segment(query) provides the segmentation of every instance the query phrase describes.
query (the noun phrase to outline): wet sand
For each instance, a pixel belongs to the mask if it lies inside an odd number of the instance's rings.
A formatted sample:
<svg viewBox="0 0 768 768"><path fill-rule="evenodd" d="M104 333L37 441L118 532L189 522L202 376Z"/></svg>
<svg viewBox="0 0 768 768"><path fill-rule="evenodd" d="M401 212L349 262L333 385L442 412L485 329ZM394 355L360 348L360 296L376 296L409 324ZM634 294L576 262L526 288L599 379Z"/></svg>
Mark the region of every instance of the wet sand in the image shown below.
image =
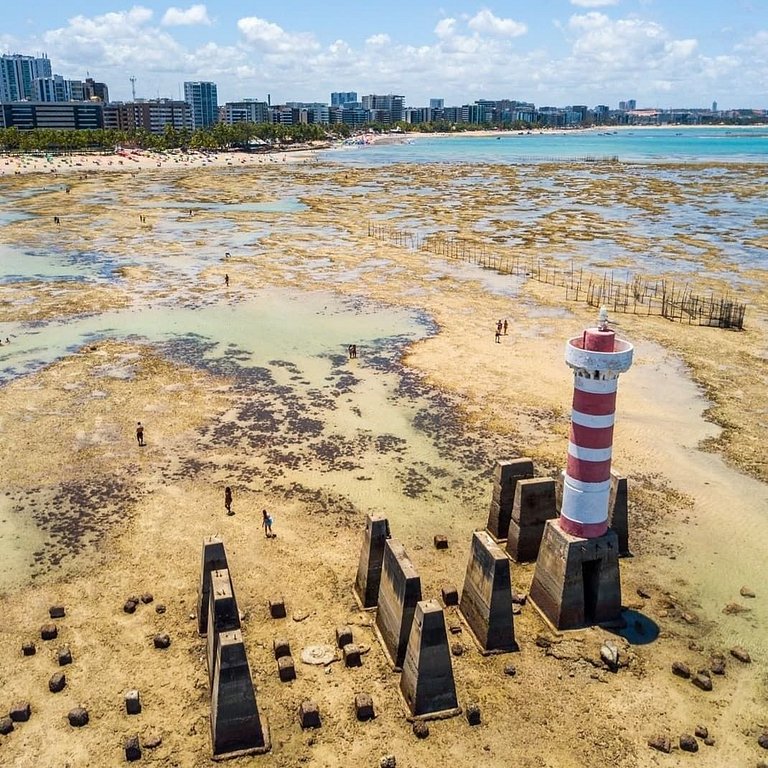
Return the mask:
<svg viewBox="0 0 768 768"><path fill-rule="evenodd" d="M3 516L22 528L34 519L48 538L24 569L36 575L4 582L0 702L29 699L34 715L0 743L11 765L118 765L123 735L159 733L164 743L144 757L159 764L210 765L204 645L194 631L200 539L217 531L226 541L251 665L275 744L264 765L366 765L391 752L406 766L478 765L571 766L687 765L686 754L658 755L645 745L658 732L677 736L706 724L717 742L694 757L703 766L758 763L757 735L768 719L765 704L767 584L763 543L768 535L765 445L766 283L763 269L737 267L717 247L691 247L692 231L669 237L665 251L681 263L698 262L697 284L719 291L739 281L739 295L750 304L745 332L737 333L621 314L619 331L636 344L636 363L620 384L613 465L629 477L632 558L621 561L624 603L661 627L655 642L621 647L631 664L613 676L596 661L603 630L568 633L547 652L533 642L545 627L529 605L516 617L520 654L483 659L463 632L464 654L453 659L460 703L480 702L484 724L472 730L463 718L433 724L427 741L416 741L367 615L356 610L351 594L364 512L384 511L421 573L425 595L436 596L445 581L461 587L471 531L486 524L493 458L529 454L542 474L555 475L565 455L572 380L562 359L563 341L593 321L594 309L565 300L562 291L367 238L367 220L384 220L405 228L432 226L481 238L475 224L514 231L506 249L589 260L594 232L625 255L653 252L655 220L667 205L687 205L727 188L744 199L759 195L754 168L730 169L727 179L680 169L678 183L583 167L339 169L321 164L280 169L147 169L140 190L129 174L102 174L69 181L70 193L47 177L15 176L13 210L37 215L5 224L1 242L17 248L93 253L102 271L83 283L41 279L0 285L0 335L17 334L0 358L5 366L31 321L74 320L89 313L171 306L202 307L268 302L271 291L331 291L365 305L393 306L429 317L416 343L363 347L358 361L345 360L343 345L318 368L305 361L299 332L281 359L252 360L237 347L217 363L203 364L205 342L153 346L140 339L95 339L0 389L0 462L6 482ZM271 651L272 637L287 635L295 651L312 642L332 642L334 626L351 623L358 641L370 649L360 670L299 668L296 683L279 684ZM728 659L726 676L707 694L670 674L671 661L683 660L695 670L738 643L753 653L751 666ZM17 650L47 621L47 606L59 602L68 606L59 641L38 644L38 655L24 659ZM592 213L586 230L573 205L632 201L631 225ZM65 643L74 651L65 692L48 693L54 650ZM305 696L319 701L324 727L314 734L300 732L294 712ZM372 694L379 716L368 725L355 722L351 699L362 689ZM530 209L552 201L553 183L558 197L551 213L539 212L535 228L499 207ZM169 609L158 615L151 604L124 615L124 599L146 590ZM146 707L136 720L122 714L122 694L139 687ZM64 716L78 702L90 709L92 724L75 732ZM287 598L288 619L269 621L265 602L277 591ZM260 509L273 510L277 539L266 541L259 528ZM515 586L527 592L533 567L512 566ZM492 327L498 317L510 319L510 334L495 346ZM173 645L164 653L150 647L154 632L169 631ZM147 448L139 449L132 434L138 417L147 424ZM223 514L223 486L235 488L234 517ZM277 202L276 210L237 210L244 203ZM447 553L431 548L436 532L450 537ZM756 590L754 600L738 595L744 584ZM723 614L730 602L749 610ZM297 197L303 207L279 205ZM510 660L518 674L503 675Z"/></svg>

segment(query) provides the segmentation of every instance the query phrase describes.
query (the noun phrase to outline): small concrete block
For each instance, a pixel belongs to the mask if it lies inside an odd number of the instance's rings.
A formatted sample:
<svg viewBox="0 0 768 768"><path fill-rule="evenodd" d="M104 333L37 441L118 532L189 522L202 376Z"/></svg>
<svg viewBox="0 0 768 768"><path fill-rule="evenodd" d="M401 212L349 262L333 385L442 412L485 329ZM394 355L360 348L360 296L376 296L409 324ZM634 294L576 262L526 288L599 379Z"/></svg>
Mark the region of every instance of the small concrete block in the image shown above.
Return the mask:
<svg viewBox="0 0 768 768"><path fill-rule="evenodd" d="M269 605L270 615L273 619L284 618L286 617L286 611L284 599L280 597L281 598L274 598L269 601Z"/></svg>
<svg viewBox="0 0 768 768"><path fill-rule="evenodd" d="M480 724L481 720L481 714L479 706L476 704L469 704L466 709L466 714L467 720L470 726L475 726Z"/></svg>
<svg viewBox="0 0 768 768"><path fill-rule="evenodd" d="M66 676L63 672L59 672L53 674L49 680L48 686L51 693L57 693L61 691L65 688L66 684Z"/></svg>
<svg viewBox="0 0 768 768"><path fill-rule="evenodd" d="M165 605L163 604L158 604L155 606L155 610L157 614L164 614L167 610Z"/></svg>
<svg viewBox="0 0 768 768"><path fill-rule="evenodd" d="M357 667L362 665L361 654L360 648L356 644L350 643L344 646L342 650L345 664L346 667Z"/></svg>
<svg viewBox="0 0 768 768"><path fill-rule="evenodd" d="M273 640L273 651L276 660L291 655L290 645L288 640L284 638L278 638Z"/></svg>
<svg viewBox="0 0 768 768"><path fill-rule="evenodd" d="M65 607L62 605L56 605L49 607L49 615L51 619L57 619L65 617Z"/></svg>
<svg viewBox="0 0 768 768"><path fill-rule="evenodd" d="M138 735L134 735L127 738L124 745L125 757L128 762L140 760L142 755Z"/></svg>
<svg viewBox="0 0 768 768"><path fill-rule="evenodd" d="M152 594L150 593L143 593L140 597L141 602L145 604L148 604L153 602L154 598Z"/></svg>
<svg viewBox="0 0 768 768"><path fill-rule="evenodd" d="M343 649L345 645L351 644L353 641L353 636L352 629L348 626L340 626L335 629L337 648Z"/></svg>
<svg viewBox="0 0 768 768"><path fill-rule="evenodd" d="M58 636L58 632L56 624L46 624L41 627L40 633L43 640L50 640L54 639Z"/></svg>
<svg viewBox="0 0 768 768"><path fill-rule="evenodd" d="M396 757L393 755L385 755L380 758L379 768L396 768L397 764L396 761Z"/></svg>
<svg viewBox="0 0 768 768"><path fill-rule="evenodd" d="M448 540L446 536L438 534L434 536L434 547L439 550L448 549Z"/></svg>
<svg viewBox="0 0 768 768"><path fill-rule="evenodd" d="M9 715L10 719L15 722L25 722L29 720L31 713L31 707L29 702L23 701L15 704L10 708Z"/></svg>
<svg viewBox="0 0 768 768"><path fill-rule="evenodd" d="M57 659L59 666L64 666L72 663L72 657L71 650L67 647L63 647L58 650Z"/></svg>
<svg viewBox="0 0 768 768"><path fill-rule="evenodd" d="M321 725L319 710L317 704L309 700L304 700L299 707L299 714L300 724L303 729L310 728L319 728Z"/></svg>
<svg viewBox="0 0 768 768"><path fill-rule="evenodd" d="M415 736L419 739L426 739L429 735L430 731L427 723L421 720L416 720L412 726L412 730Z"/></svg>
<svg viewBox="0 0 768 768"><path fill-rule="evenodd" d="M24 656L30 656L35 655L36 651L36 647L34 643L29 641L22 644L22 652Z"/></svg>
<svg viewBox="0 0 768 768"><path fill-rule="evenodd" d="M279 679L283 682L288 682L296 679L295 667L293 659L290 655L288 656L283 656L277 659L278 665Z"/></svg>
<svg viewBox="0 0 768 768"><path fill-rule="evenodd" d="M137 605L137 601L130 599L125 602L123 607L123 611L128 614L132 614L135 612Z"/></svg>
<svg viewBox="0 0 768 768"><path fill-rule="evenodd" d="M2 717L0 720L0 735L7 735L13 731L14 727L13 722L10 717Z"/></svg>
<svg viewBox="0 0 768 768"><path fill-rule="evenodd" d="M88 724L89 720L89 716L87 710L82 707L77 707L69 711L67 717L71 726L76 727L82 727Z"/></svg>
<svg viewBox="0 0 768 768"><path fill-rule="evenodd" d="M170 638L168 634L159 634L153 637L153 641L154 647L158 649L165 649L169 647L171 643Z"/></svg>
<svg viewBox="0 0 768 768"><path fill-rule="evenodd" d="M373 719L375 715L372 698L369 694L362 693L356 694L354 702L356 716L359 721L365 721Z"/></svg>
<svg viewBox="0 0 768 768"><path fill-rule="evenodd" d="M453 585L445 584L441 590L442 598L444 606L455 606L459 604L459 596L457 588Z"/></svg>
<svg viewBox="0 0 768 768"><path fill-rule="evenodd" d="M125 708L128 715L136 715L142 712L142 706L139 691L135 689L126 692L124 698Z"/></svg>

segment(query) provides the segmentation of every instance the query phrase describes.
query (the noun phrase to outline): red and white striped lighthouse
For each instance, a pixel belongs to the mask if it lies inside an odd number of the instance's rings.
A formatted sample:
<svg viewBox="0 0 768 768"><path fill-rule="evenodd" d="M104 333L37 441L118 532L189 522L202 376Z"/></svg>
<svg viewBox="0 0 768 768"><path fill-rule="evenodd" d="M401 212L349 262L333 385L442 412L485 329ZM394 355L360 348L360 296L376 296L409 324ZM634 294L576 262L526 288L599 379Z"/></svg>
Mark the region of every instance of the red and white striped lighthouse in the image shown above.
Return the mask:
<svg viewBox="0 0 768 768"><path fill-rule="evenodd" d="M616 338L614 331L608 328L607 311L601 308L597 327L586 329L581 336L569 339L566 345L565 362L574 370L574 388L569 445L559 526L566 534L589 539L601 536L607 531L611 480L610 476L613 433L618 376L630 368L633 356L633 346L625 340Z"/></svg>

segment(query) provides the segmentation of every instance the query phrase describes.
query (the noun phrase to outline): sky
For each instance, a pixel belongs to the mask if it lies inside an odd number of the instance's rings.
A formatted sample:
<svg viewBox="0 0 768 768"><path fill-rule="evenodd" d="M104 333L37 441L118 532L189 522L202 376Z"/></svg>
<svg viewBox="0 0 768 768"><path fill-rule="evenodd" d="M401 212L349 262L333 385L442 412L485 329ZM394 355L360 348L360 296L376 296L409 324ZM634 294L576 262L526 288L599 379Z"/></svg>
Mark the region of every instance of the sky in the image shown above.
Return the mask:
<svg viewBox="0 0 768 768"><path fill-rule="evenodd" d="M70 80L89 76L108 84L111 100L130 100L133 75L137 98L180 97L184 80L209 80L217 83L219 103L250 98L261 100L329 102L331 91L403 94L407 106L426 106L431 98L443 98L447 107L482 99L514 99L542 106L605 105L615 109L620 101L635 99L638 107L671 107L768 108L768 0L509 0L475 4L469 0L389 0L377 3L372 0L227 0L175 5L155 0L133 3L116 0L36 0L31 4L4 0L0 23L0 53L48 54L54 71Z"/></svg>

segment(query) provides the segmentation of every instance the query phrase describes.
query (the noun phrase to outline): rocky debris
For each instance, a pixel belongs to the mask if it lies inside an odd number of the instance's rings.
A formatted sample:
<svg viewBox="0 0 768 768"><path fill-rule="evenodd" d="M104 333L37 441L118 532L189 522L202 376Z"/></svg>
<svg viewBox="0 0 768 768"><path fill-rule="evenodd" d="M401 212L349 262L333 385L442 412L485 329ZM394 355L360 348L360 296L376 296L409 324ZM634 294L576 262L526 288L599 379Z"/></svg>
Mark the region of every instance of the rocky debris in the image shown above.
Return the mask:
<svg viewBox="0 0 768 768"><path fill-rule="evenodd" d="M768 749L768 729L758 736L757 742L759 746L764 749Z"/></svg>
<svg viewBox="0 0 768 768"><path fill-rule="evenodd" d="M53 619L65 618L65 607L62 605L54 605L49 607L49 618Z"/></svg>
<svg viewBox="0 0 768 768"><path fill-rule="evenodd" d="M714 738L710 736L707 737L703 739L703 743L707 746L714 746L715 742Z"/></svg>
<svg viewBox="0 0 768 768"><path fill-rule="evenodd" d="M71 726L76 727L82 727L88 724L89 720L89 715L86 709L82 707L77 707L69 711L67 717Z"/></svg>
<svg viewBox="0 0 768 768"><path fill-rule="evenodd" d="M292 621L299 623L304 621L310 617L311 613L307 611L295 611L292 615Z"/></svg>
<svg viewBox="0 0 768 768"><path fill-rule="evenodd" d="M453 634L461 634L462 632L462 627L459 625L451 625L449 628L450 633Z"/></svg>
<svg viewBox="0 0 768 768"><path fill-rule="evenodd" d="M302 729L311 728L319 728L321 724L318 705L310 700L304 700L299 707L299 720Z"/></svg>
<svg viewBox="0 0 768 768"><path fill-rule="evenodd" d="M736 615L752 611L751 608L742 605L734 602L735 603L729 603L722 609L722 613L728 615Z"/></svg>
<svg viewBox="0 0 768 768"><path fill-rule="evenodd" d="M160 614L164 614L167 610L165 605L163 604L157 604L155 608L156 613Z"/></svg>
<svg viewBox="0 0 768 768"><path fill-rule="evenodd" d="M145 748L150 749L155 749L162 744L162 737L157 734L150 734L144 741Z"/></svg>
<svg viewBox="0 0 768 768"><path fill-rule="evenodd" d="M478 726L481 722L481 714L480 707L476 703L472 703L467 705L466 712L466 717L468 722L470 726Z"/></svg>
<svg viewBox="0 0 768 768"><path fill-rule="evenodd" d="M168 634L163 633L154 636L153 640L153 644L156 649L166 649L171 645L171 640Z"/></svg>
<svg viewBox="0 0 768 768"><path fill-rule="evenodd" d="M338 626L335 631L336 643L338 648L343 649L347 645L353 643L353 634L352 629L348 626Z"/></svg>
<svg viewBox="0 0 768 768"><path fill-rule="evenodd" d="M273 640L273 651L275 659L287 656L291 656L290 645L288 640L284 638L277 638Z"/></svg>
<svg viewBox="0 0 768 768"><path fill-rule="evenodd" d="M708 728L702 725L697 725L695 729L694 733L697 738L707 739L709 735Z"/></svg>
<svg viewBox="0 0 768 768"><path fill-rule="evenodd" d="M527 593L514 593L513 591L512 598L512 602L513 604L522 606L526 604L527 600Z"/></svg>
<svg viewBox="0 0 768 768"><path fill-rule="evenodd" d="M673 674L684 679L690 679L691 675L690 669L685 663L678 661L673 662L671 667Z"/></svg>
<svg viewBox="0 0 768 768"><path fill-rule="evenodd" d="M126 760L130 762L140 760L142 755L138 735L132 735L125 740L124 747L125 756Z"/></svg>
<svg viewBox="0 0 768 768"><path fill-rule="evenodd" d="M696 675L692 677L691 681L695 686L704 691L712 691L713 687L713 684L710 676L700 671Z"/></svg>
<svg viewBox="0 0 768 768"><path fill-rule="evenodd" d="M56 624L46 624L41 627L40 633L43 640L50 640L55 639L58 635L58 630Z"/></svg>
<svg viewBox="0 0 768 768"><path fill-rule="evenodd" d="M288 682L296 679L295 667L293 659L290 655L286 656L282 656L277 659L278 665L278 671L280 682Z"/></svg>
<svg viewBox="0 0 768 768"><path fill-rule="evenodd" d="M679 745L681 750L688 752L697 752L699 748L698 743L695 737L689 734L682 734L679 739Z"/></svg>
<svg viewBox="0 0 768 768"><path fill-rule="evenodd" d="M517 671L514 664L509 663L504 666L504 674L511 677L515 676Z"/></svg>
<svg viewBox="0 0 768 768"><path fill-rule="evenodd" d="M36 651L36 647L34 642L29 641L22 643L22 654L25 656L30 656L35 655Z"/></svg>
<svg viewBox="0 0 768 768"><path fill-rule="evenodd" d="M430 732L429 729L428 724L424 721L419 720L414 722L412 728L414 735L419 739L424 739L428 737Z"/></svg>
<svg viewBox="0 0 768 768"><path fill-rule="evenodd" d="M673 748L669 737L661 735L652 738L648 740L648 746L658 751L669 754Z"/></svg>
<svg viewBox="0 0 768 768"><path fill-rule="evenodd" d="M458 657L464 654L464 646L460 643L453 643L451 646L451 651L453 655Z"/></svg>
<svg viewBox="0 0 768 768"><path fill-rule="evenodd" d="M751 657L747 650L740 646L736 646L730 649L730 654L736 659L741 662L746 664L752 661Z"/></svg>
<svg viewBox="0 0 768 768"><path fill-rule="evenodd" d="M125 708L128 715L136 715L140 714L142 710L142 706L139 691L135 689L133 689L126 692L124 699Z"/></svg>
<svg viewBox="0 0 768 768"><path fill-rule="evenodd" d="M619 650L614 644L606 642L600 647L600 658L611 672L617 672L619 667Z"/></svg>
<svg viewBox="0 0 768 768"><path fill-rule="evenodd" d="M153 603L154 599L153 595L154 594L146 592L148 593L143 593L140 597L141 602L145 604Z"/></svg>
<svg viewBox="0 0 768 768"><path fill-rule="evenodd" d="M441 594L443 603L446 607L458 605L459 601L458 589L453 585L446 584L441 587Z"/></svg>
<svg viewBox="0 0 768 768"><path fill-rule="evenodd" d="M273 619L284 618L286 617L286 611L284 599L281 597L276 597L269 600L269 607L270 615Z"/></svg>
<svg viewBox="0 0 768 768"><path fill-rule="evenodd" d="M72 663L72 657L71 650L67 647L63 647L58 650L57 655L57 659L59 666L64 666Z"/></svg>
<svg viewBox="0 0 768 768"><path fill-rule="evenodd" d="M349 643L344 646L342 650L345 667L358 667L362 665L361 653L360 648L355 644Z"/></svg>
<svg viewBox="0 0 768 768"><path fill-rule="evenodd" d="M48 682L49 691L53 693L57 693L61 691L65 688L66 684L66 676L63 672L59 672L52 675Z"/></svg>
<svg viewBox="0 0 768 768"><path fill-rule="evenodd" d="M372 697L368 694L364 693L360 693L355 696L354 702L356 717L358 721L365 721L373 719L375 715Z"/></svg>
<svg viewBox="0 0 768 768"><path fill-rule="evenodd" d="M542 633L538 633L535 639L536 646L546 649L550 648L553 644L553 639L549 636Z"/></svg>
<svg viewBox="0 0 768 768"><path fill-rule="evenodd" d="M520 605L513 604L512 609L513 616L518 616L522 614L522 609Z"/></svg>
<svg viewBox="0 0 768 768"><path fill-rule="evenodd" d="M14 727L13 722L10 717L2 717L0 720L0 735L7 735L13 731Z"/></svg>
<svg viewBox="0 0 768 768"><path fill-rule="evenodd" d="M740 590L740 596L747 598L756 598L756 593L752 589L746 586L742 586Z"/></svg>
<svg viewBox="0 0 768 768"><path fill-rule="evenodd" d="M123 611L128 614L132 614L135 612L138 602L131 599L126 600L123 606Z"/></svg>
<svg viewBox="0 0 768 768"><path fill-rule="evenodd" d="M301 650L300 657L302 662L311 665L326 665L336 660L336 653L334 647L330 645L311 645Z"/></svg>
<svg viewBox="0 0 768 768"><path fill-rule="evenodd" d="M726 665L725 658L721 656L713 656L710 663L710 669L713 674L718 675L725 675Z"/></svg>
<svg viewBox="0 0 768 768"><path fill-rule="evenodd" d="M435 549L441 550L448 549L448 540L446 536L438 534L434 536L434 545Z"/></svg>
<svg viewBox="0 0 768 768"><path fill-rule="evenodd" d="M647 589L640 587L639 586L636 590L637 595L642 598L645 599L649 599L651 598L651 594Z"/></svg>
<svg viewBox="0 0 768 768"><path fill-rule="evenodd" d="M15 722L24 722L28 721L31 715L31 707L29 702L23 701L15 704L10 708L9 715L10 719Z"/></svg>
<svg viewBox="0 0 768 768"><path fill-rule="evenodd" d="M690 625L695 625L699 623L699 619L697 615L693 613L689 612L681 612L681 619L686 623Z"/></svg>
<svg viewBox="0 0 768 768"><path fill-rule="evenodd" d="M394 755L385 755L380 758L379 764L379 768L396 768L396 759Z"/></svg>

